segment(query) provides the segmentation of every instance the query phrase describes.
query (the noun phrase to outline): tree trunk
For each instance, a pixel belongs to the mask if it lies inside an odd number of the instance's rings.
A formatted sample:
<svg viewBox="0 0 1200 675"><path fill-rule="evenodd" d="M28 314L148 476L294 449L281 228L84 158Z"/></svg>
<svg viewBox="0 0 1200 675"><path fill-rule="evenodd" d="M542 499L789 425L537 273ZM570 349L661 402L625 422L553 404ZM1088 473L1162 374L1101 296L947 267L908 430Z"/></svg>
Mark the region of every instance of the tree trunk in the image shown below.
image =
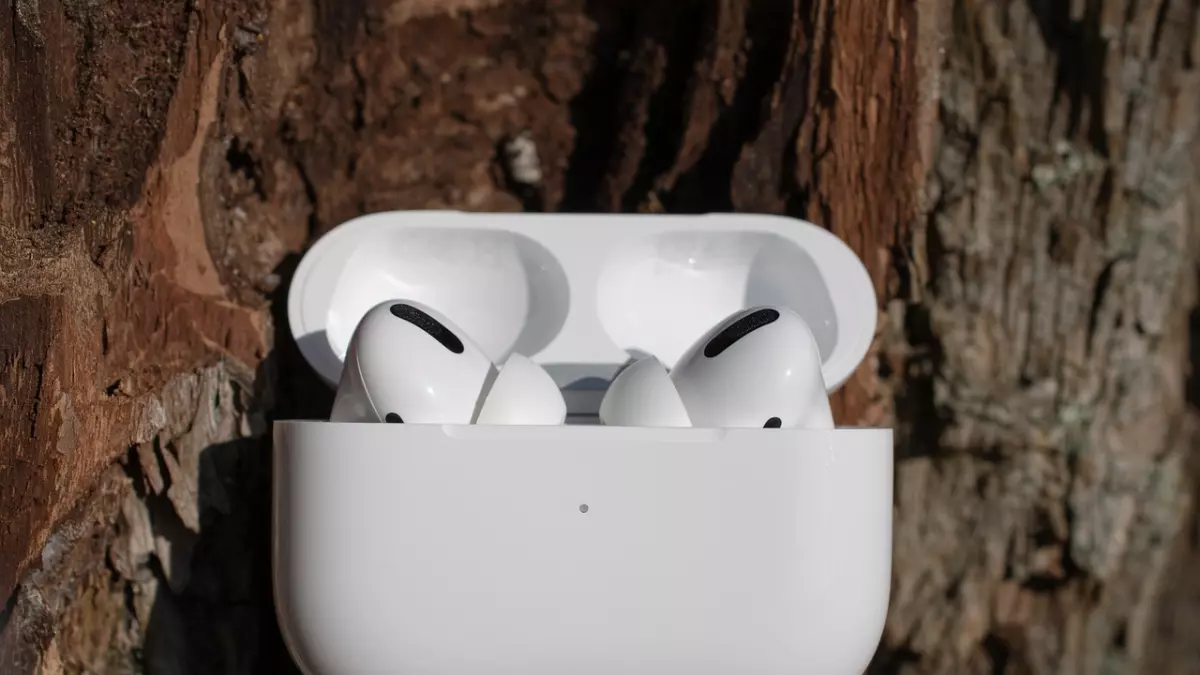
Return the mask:
<svg viewBox="0 0 1200 675"><path fill-rule="evenodd" d="M1192 673L1200 670L1200 583L1196 579L1194 410L1200 387L1189 379L1198 244L1195 232L1198 9L1187 1L883 2L870 9L831 0L607 0L162 0L0 0L0 598L0 673L294 673L275 624L269 579L270 420L327 415L332 397L290 343L284 308L289 277L306 245L345 219L378 209L748 211L795 214L829 228L862 255L880 292L880 332L871 356L835 400L839 424L893 424L897 428L894 580L889 619L873 673ZM535 147L541 175L512 170L509 148L516 138Z"/></svg>

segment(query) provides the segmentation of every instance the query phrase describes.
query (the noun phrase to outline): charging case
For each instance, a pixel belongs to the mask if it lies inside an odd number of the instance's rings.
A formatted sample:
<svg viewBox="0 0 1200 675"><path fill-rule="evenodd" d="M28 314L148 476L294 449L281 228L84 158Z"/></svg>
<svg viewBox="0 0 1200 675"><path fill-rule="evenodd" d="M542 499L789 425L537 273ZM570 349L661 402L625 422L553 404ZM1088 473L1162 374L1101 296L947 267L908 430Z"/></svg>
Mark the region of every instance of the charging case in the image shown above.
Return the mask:
<svg viewBox="0 0 1200 675"><path fill-rule="evenodd" d="M789 305L808 322L820 346L827 389L838 389L865 357L875 330L877 307L873 285L860 259L835 235L804 221L771 215L636 215L512 214L415 211L377 213L350 220L324 235L304 256L289 289L290 331L313 369L335 387L349 339L362 314L379 302L402 297L442 311L497 362L516 351L543 365L563 390L570 414L566 426L359 424L293 420L274 423L273 565L278 618L289 650L308 675L737 675L860 674L867 667L882 633L891 587L893 448L891 429L839 428L832 430L605 427L595 421L606 384L630 359L651 353L671 368L694 339L736 309L766 304Z"/></svg>

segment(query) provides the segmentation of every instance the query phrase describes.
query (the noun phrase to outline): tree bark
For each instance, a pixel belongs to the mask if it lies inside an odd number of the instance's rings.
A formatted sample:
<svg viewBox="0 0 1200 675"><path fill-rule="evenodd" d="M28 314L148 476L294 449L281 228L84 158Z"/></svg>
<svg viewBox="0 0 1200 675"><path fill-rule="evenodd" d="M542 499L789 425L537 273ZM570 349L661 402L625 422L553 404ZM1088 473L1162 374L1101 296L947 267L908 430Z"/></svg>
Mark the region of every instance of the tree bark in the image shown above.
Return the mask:
<svg viewBox="0 0 1200 675"><path fill-rule="evenodd" d="M294 673L276 629L269 578L270 420L327 415L332 397L290 343L284 308L289 277L307 244L349 217L381 209L748 211L801 215L843 237L865 261L881 298L879 335L870 357L835 399L838 423L896 426L895 576L888 624L872 673L1188 673L1200 671L1195 490L1195 383L1189 379L1198 246L1195 222L1198 9L1183 0L886 1L871 9L832 0L455 0L221 0L171 1L0 0L0 598L0 673ZM507 148L518 136L536 147L540 177L513 172Z"/></svg>

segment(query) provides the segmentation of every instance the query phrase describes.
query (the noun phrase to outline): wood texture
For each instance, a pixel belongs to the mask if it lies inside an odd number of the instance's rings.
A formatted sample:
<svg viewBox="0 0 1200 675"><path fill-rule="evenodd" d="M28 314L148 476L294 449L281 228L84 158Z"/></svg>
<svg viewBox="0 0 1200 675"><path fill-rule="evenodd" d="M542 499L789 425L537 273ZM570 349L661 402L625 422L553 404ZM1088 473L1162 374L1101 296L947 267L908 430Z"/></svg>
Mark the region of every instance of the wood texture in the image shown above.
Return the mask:
<svg viewBox="0 0 1200 675"><path fill-rule="evenodd" d="M1148 665L1156 604L1169 588L1165 567L1191 507L1186 462L1195 441L1183 384L1189 358L1189 308L1194 306L1196 244L1187 187L1193 184L1196 79L1192 64L1196 25L1195 6L1185 2L1056 4L962 2L954 6L943 66L938 145L927 188L933 204L928 218L912 232L912 289L904 314L907 371L920 369L901 392L900 423L924 423L898 448L897 575L887 638L909 661L900 672L1164 672ZM1194 660L1174 665L1187 673L1198 665Z"/></svg>
<svg viewBox="0 0 1200 675"><path fill-rule="evenodd" d="M440 4L414 0L199 2L0 0L0 590L0 673L293 673L273 620L269 562L269 421L326 415L331 397L289 342L283 306L289 277L305 245L346 218L380 209L750 211L799 214L832 229L864 258L880 296L880 331L871 355L835 400L838 421L897 427L896 537L892 609L872 673L1191 673L1200 668L1196 537L1195 382L1189 383L1196 270L1196 6L1183 0L882 1L871 10L839 0L470 0ZM513 172L508 149L515 139L536 150L537 180Z"/></svg>

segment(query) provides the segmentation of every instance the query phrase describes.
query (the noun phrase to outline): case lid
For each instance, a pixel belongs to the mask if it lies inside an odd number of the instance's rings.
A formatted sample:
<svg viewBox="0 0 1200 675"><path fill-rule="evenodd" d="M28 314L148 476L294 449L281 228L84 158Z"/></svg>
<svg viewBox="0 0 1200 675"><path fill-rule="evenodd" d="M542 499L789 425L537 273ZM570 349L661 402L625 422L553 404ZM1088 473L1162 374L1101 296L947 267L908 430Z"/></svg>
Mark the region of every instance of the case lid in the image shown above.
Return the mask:
<svg viewBox="0 0 1200 675"><path fill-rule="evenodd" d="M878 309L874 287L863 263L845 243L824 229L799 219L759 214L717 214L695 215L476 213L449 211L393 211L360 216L335 228L316 241L302 259L289 288L288 313L291 332L308 362L327 383L336 387L347 345L358 320L375 304L392 299L412 299L438 308L499 364L514 350L545 366L563 388L602 390L617 370L635 356L654 354L670 368L692 342L718 321L737 309L765 304L785 305L797 311L809 324L821 348L826 389L834 392L862 362L874 336Z"/></svg>

